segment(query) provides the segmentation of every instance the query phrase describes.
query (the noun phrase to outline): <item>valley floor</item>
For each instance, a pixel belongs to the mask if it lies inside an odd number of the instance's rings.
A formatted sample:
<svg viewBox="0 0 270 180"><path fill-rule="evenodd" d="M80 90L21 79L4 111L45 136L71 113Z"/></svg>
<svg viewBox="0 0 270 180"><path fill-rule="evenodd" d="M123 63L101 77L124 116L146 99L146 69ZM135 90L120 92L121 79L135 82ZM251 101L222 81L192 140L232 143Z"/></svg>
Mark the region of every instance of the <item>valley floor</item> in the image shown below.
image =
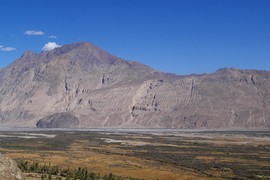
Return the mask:
<svg viewBox="0 0 270 180"><path fill-rule="evenodd" d="M208 179L265 179L270 178L270 131L209 131L159 130L118 130L114 129L108 130L66 130L68 129L58 130L22 129L13 130L7 129L0 131L0 152L14 159L19 163L26 162L33 164L38 162L40 166L44 165L57 166L60 170L71 169L75 172L78 168L87 170L103 177L106 174L112 174L123 179L133 178L144 179ZM27 179L36 179L36 177L41 177L41 173L25 172ZM51 178L57 178L59 174Z"/></svg>

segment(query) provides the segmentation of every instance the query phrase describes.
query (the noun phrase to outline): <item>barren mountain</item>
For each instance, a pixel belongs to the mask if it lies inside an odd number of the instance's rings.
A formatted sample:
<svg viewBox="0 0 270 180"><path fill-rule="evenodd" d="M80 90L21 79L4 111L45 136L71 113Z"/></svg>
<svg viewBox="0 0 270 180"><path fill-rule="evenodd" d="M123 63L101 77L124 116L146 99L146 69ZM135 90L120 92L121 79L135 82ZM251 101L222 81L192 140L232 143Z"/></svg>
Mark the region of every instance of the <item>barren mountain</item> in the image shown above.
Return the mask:
<svg viewBox="0 0 270 180"><path fill-rule="evenodd" d="M270 72L266 71L231 69L221 69L211 74L180 76L162 73L142 64L123 60L108 53L88 43L76 43L38 54L27 51L15 62L0 71L0 116L1 126L53 127L108 127L131 128L270 128Z"/></svg>

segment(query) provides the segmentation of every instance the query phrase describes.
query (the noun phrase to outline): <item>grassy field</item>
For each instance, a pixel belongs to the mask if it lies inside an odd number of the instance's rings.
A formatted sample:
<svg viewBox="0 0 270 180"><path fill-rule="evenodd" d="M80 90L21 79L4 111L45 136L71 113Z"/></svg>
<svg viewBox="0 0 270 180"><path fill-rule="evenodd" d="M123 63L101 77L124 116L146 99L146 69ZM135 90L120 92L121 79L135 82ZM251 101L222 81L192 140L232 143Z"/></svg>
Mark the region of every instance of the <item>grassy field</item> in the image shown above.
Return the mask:
<svg viewBox="0 0 270 180"><path fill-rule="evenodd" d="M143 131L119 131L115 130L99 131L46 131L18 131L14 132L6 131L0 131L0 152L16 160L18 163L27 161L29 164L38 163L42 166L46 165L59 167L60 170L69 169L75 172L80 168L96 174L102 177L111 173L118 179L129 179L133 178L144 179L238 179L270 179L270 131L166 131L161 130ZM37 179L41 177L41 173L25 172L27 179ZM55 180L60 175L51 177Z"/></svg>

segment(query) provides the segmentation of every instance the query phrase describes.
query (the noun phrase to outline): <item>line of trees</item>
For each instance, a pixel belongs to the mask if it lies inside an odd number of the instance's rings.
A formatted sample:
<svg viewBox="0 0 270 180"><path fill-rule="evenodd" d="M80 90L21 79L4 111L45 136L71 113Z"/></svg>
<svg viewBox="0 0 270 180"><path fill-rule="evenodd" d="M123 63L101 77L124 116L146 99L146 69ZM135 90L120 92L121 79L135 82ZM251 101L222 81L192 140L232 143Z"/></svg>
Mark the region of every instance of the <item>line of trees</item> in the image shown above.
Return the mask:
<svg viewBox="0 0 270 180"><path fill-rule="evenodd" d="M78 167L77 169L65 168L60 168L56 165L52 166L49 164L41 164L38 162L19 161L18 164L19 168L25 173L36 173L41 174L41 180L50 180L54 179L61 180L122 180L126 179L133 180L138 180L135 178L130 178L118 176L113 175L112 173L106 174L102 177L99 173L95 173L90 171L85 168Z"/></svg>

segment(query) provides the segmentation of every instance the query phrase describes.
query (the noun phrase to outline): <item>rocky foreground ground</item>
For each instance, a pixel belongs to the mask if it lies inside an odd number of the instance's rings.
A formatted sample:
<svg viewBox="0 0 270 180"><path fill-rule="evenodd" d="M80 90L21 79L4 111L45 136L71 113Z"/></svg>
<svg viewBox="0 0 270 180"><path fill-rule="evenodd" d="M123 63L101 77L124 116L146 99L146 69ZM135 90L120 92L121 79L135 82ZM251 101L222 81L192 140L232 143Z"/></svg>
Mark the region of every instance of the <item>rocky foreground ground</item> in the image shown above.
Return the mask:
<svg viewBox="0 0 270 180"><path fill-rule="evenodd" d="M0 180L24 180L24 178L21 171L18 167L15 161L12 160L8 158L1 154L0 155Z"/></svg>

